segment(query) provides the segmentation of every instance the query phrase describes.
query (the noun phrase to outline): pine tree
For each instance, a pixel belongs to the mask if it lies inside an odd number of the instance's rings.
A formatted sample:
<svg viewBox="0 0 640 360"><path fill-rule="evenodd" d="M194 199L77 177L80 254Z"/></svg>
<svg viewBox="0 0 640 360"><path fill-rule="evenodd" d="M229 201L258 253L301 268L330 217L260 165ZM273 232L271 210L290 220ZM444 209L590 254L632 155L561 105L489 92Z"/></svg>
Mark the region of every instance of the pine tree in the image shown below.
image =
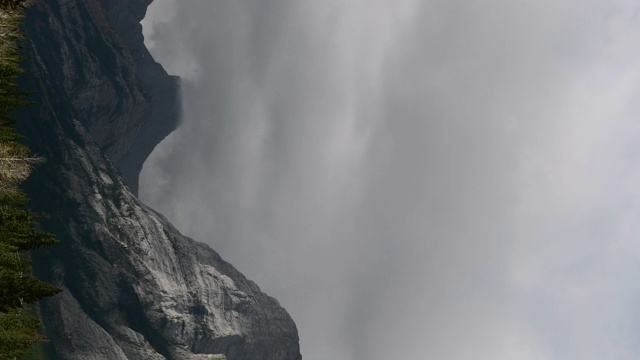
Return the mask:
<svg viewBox="0 0 640 360"><path fill-rule="evenodd" d="M36 316L26 314L25 310L13 310L7 313L0 313L0 359L12 359L29 354L31 346L45 338L38 333L36 329L41 325Z"/></svg>
<svg viewBox="0 0 640 360"><path fill-rule="evenodd" d="M27 196L23 193L19 191L11 190L13 191L0 191L0 209L17 208L21 208L27 204L28 200Z"/></svg>
<svg viewBox="0 0 640 360"><path fill-rule="evenodd" d="M62 290L56 287L36 278L30 274L30 262L22 257L22 252L58 243L52 234L33 227L34 223L30 211L15 207L8 207L0 209L0 285L0 312L6 312L13 308L18 308L47 296L54 295Z"/></svg>
<svg viewBox="0 0 640 360"><path fill-rule="evenodd" d="M54 236L37 228L33 214L23 208L27 203L27 198L19 189L19 184L28 177L34 167L44 159L29 154L29 150L17 142L20 138L13 130L14 121L10 115L13 110L28 103L26 99L27 93L16 86L16 78L22 71L19 66L19 56L17 50L16 40L21 37L19 30L19 21L22 15L22 8L29 2L24 0L0 0L0 359L13 359L29 353L32 345L45 339L37 330L41 325L39 319L31 313L27 306L45 297L56 294L62 290L37 278L32 275L28 251L57 243Z"/></svg>

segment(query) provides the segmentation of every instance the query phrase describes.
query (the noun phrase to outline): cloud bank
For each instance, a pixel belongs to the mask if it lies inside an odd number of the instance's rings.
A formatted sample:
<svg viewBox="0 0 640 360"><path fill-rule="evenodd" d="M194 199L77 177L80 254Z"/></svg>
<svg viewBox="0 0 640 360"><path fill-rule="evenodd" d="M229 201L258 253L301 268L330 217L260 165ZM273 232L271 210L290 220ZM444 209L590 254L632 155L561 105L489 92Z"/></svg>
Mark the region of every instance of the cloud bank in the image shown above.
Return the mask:
<svg viewBox="0 0 640 360"><path fill-rule="evenodd" d="M456 359L635 359L640 356L639 335L640 215L640 36L637 1L558 1L280 0L155 0L143 24L151 51L169 72L183 77L184 124L156 149L142 170L140 198L167 216L186 235L208 243L287 308L299 327L303 357L310 360Z"/></svg>

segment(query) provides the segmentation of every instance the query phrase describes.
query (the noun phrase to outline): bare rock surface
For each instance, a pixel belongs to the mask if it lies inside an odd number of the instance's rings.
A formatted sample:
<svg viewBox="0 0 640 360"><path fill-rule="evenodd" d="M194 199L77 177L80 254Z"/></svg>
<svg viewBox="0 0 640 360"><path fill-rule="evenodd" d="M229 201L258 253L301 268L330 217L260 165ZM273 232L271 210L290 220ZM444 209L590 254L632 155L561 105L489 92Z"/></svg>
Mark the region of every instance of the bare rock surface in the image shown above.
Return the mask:
<svg viewBox="0 0 640 360"><path fill-rule="evenodd" d="M130 189L137 195L139 173L145 160L158 143L177 127L180 113L179 90L179 78L168 74L152 57L145 46L140 23L151 0L36 0L28 13L27 21L30 33L36 35L31 40L35 47L40 64L51 80L57 83L60 97L66 97L78 118L82 122L101 149L116 166Z"/></svg>
<svg viewBox="0 0 640 360"><path fill-rule="evenodd" d="M33 260L37 274L64 287L65 292L41 303L41 311L47 335L51 340L51 359L80 360L92 359L293 360L301 359L296 326L277 300L265 294L208 246L184 237L162 216L139 201L120 174L123 159L142 142L148 141L151 149L156 145L144 129L159 120L148 117L158 108L156 95L148 88L153 76L139 75L145 61L153 68L153 60L140 60L148 55L146 49L134 47L143 40L123 37L128 31L141 32L132 22L141 19L150 0L38 0L28 13L25 23L26 39L23 45L25 73L21 81L32 92L35 104L20 110L16 115L19 127L32 151L48 159L27 182L26 189L36 210L49 214L41 226L57 235L61 244L36 252ZM158 84L176 86L169 77ZM149 73L164 73L160 66Z"/></svg>

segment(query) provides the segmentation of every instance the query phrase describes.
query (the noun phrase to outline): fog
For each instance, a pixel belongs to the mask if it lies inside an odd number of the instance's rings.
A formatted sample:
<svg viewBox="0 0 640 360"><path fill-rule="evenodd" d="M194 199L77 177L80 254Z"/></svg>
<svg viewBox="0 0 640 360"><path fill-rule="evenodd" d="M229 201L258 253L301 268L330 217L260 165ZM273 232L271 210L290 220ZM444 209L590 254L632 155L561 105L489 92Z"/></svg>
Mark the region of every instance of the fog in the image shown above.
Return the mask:
<svg viewBox="0 0 640 360"><path fill-rule="evenodd" d="M183 125L156 148L141 173L140 197L165 215L186 235L207 243L287 308L298 326L304 360L547 359L637 359L640 355L640 241L640 35L639 2L627 1L275 0L154 0L143 23L146 42L155 58L171 73L182 77Z"/></svg>

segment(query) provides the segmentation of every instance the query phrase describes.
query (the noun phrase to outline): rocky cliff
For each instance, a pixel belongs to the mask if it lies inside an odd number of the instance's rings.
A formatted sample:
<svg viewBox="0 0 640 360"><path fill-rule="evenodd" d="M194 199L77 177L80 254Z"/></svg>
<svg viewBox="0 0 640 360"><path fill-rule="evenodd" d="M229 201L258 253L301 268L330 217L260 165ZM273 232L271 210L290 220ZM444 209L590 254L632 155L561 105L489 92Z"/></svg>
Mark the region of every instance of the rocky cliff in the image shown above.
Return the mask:
<svg viewBox="0 0 640 360"><path fill-rule="evenodd" d="M179 117L178 78L167 75L162 66L155 62L145 46L140 23L151 0L89 0L83 1L61 0L44 1L40 0L28 11L27 28L40 65L52 81L58 85L59 96L67 98L75 113L104 153L116 166L130 189L137 195L139 173L144 162L155 146L177 126Z"/></svg>
<svg viewBox="0 0 640 360"><path fill-rule="evenodd" d="M23 44L25 74L21 81L33 94L34 104L18 112L19 127L31 149L48 160L26 184L35 210L50 214L41 224L57 235L61 243L53 248L39 251L34 258L34 265L39 275L62 286L66 292L41 303L41 310L46 331L51 341L50 357L60 359L192 359L277 360L300 359L296 326L284 309L207 246L181 236L165 218L140 202L127 185L136 186L139 169L149 152L177 124L176 79L168 76L144 48L139 22L150 0L39 0L28 10L25 22L26 39Z"/></svg>

